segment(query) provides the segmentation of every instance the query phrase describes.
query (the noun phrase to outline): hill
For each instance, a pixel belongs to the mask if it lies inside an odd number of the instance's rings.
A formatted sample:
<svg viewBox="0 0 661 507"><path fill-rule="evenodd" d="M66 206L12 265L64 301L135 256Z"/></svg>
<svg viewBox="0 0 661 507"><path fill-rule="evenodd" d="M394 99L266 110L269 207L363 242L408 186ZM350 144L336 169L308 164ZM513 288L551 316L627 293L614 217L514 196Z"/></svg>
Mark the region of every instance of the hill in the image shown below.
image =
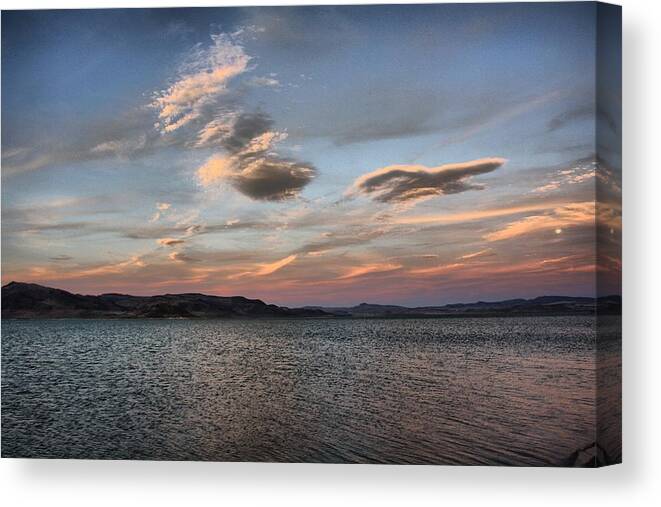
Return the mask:
<svg viewBox="0 0 661 507"><path fill-rule="evenodd" d="M2 318L177 318L296 317L315 317L328 315L321 310L303 309L293 309L265 303L257 299L249 299L241 296L223 297L192 293L151 296L135 296L119 294L104 294L96 296L73 294L66 291L33 284L12 282L2 287Z"/></svg>
<svg viewBox="0 0 661 507"><path fill-rule="evenodd" d="M12 282L2 287L2 318L220 318L315 317L392 318L400 317L417 318L554 315L621 314L621 296L609 296L597 298L562 296L544 296L532 299L514 299L496 302L486 302L464 303L410 308L402 306L363 303L352 307L331 307L309 306L301 308L290 308L265 303L258 299L250 299L240 296L222 297L196 293L168 294L153 296L136 296L112 293L97 295L79 295L62 290L29 283Z"/></svg>

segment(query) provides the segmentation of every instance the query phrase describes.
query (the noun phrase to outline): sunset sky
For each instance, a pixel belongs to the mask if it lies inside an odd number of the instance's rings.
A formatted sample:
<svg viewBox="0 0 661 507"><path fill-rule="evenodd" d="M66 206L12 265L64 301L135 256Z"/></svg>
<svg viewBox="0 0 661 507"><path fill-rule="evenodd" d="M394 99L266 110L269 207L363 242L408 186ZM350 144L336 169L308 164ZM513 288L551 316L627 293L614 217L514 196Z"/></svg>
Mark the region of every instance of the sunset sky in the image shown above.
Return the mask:
<svg viewBox="0 0 661 507"><path fill-rule="evenodd" d="M364 302L422 305L555 294L595 295L595 270L619 270L617 256L595 257L595 189L599 177L613 203L619 199L620 157L615 153L600 153L600 167L595 162L595 136L601 122L603 139L620 136L619 84L603 84L604 106L595 107L597 7L590 3L349 7L182 9L2 12L2 281L28 281L88 294L115 292L142 294L188 292L255 297L280 305L346 305ZM620 208L613 204L602 222L605 238L619 248ZM606 43L607 60L617 66L616 51ZM620 25L606 21L602 30L617 32ZM603 290L618 292L615 281Z"/></svg>

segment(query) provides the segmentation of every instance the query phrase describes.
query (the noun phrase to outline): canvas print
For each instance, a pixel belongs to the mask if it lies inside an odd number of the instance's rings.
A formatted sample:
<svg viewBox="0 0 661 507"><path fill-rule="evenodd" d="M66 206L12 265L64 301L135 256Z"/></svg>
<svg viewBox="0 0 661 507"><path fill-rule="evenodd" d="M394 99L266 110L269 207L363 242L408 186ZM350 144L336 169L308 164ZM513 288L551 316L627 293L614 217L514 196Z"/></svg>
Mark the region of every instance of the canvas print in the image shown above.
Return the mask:
<svg viewBox="0 0 661 507"><path fill-rule="evenodd" d="M2 457L384 464L488 465L579 467L621 462L621 8L596 2L2 11Z"/></svg>

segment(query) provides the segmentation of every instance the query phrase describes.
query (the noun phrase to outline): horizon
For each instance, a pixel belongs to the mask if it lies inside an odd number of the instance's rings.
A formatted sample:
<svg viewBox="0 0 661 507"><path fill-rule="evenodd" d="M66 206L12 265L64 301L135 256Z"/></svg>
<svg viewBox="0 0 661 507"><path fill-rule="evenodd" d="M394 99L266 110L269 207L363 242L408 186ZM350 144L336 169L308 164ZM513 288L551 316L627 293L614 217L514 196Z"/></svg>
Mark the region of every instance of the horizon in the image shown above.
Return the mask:
<svg viewBox="0 0 661 507"><path fill-rule="evenodd" d="M504 302L510 300L521 300L528 301L543 298L587 298L592 299L603 298L622 297L622 295L613 293L598 296L580 295L544 294L531 297L515 297L502 300L485 300L457 301L449 303L422 305L421 306L439 307L456 304L493 303ZM148 297L169 296L188 295L192 294L215 297L246 297L240 294L213 294L194 292L148 294L142 295L112 292L101 292L93 294L85 293L74 293L74 295L96 297L115 294L124 296L139 297ZM376 303L368 301L361 301L363 302L352 304L347 304L327 305L311 303L301 304L298 308L307 307L321 307L330 308L334 307L339 308L358 306L362 304L381 306L397 306L408 307L405 305L398 305L391 303ZM48 286L34 282L23 282L12 280L2 285L2 289L12 284L27 285L36 285L45 288L67 291L58 287ZM249 299L256 299L268 304L273 304L263 298L246 298ZM411 305L407 308L413 308Z"/></svg>
<svg viewBox="0 0 661 507"><path fill-rule="evenodd" d="M606 37L596 54L597 7L590 3L543 3L539 4L479 4L9 11L2 12L2 283L17 279L81 294L120 293L145 296L172 293L236 294L285 306L351 306L364 302L411 307L538 297L551 294L579 297L621 294L621 155L596 146L596 132L617 148L621 129L620 83L603 79L595 89L596 59L620 73L618 37ZM603 16L602 31L620 31L616 17Z"/></svg>

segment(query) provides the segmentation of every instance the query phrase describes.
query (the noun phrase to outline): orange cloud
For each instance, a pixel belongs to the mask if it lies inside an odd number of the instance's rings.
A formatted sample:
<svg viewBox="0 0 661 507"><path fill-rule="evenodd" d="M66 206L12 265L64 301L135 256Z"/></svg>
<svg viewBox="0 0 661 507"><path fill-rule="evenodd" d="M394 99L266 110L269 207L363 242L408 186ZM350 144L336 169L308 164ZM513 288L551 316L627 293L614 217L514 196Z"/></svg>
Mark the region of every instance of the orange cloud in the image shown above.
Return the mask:
<svg viewBox="0 0 661 507"><path fill-rule="evenodd" d="M421 268L413 269L409 271L411 274L418 275L437 275L444 274L449 272L454 271L466 265L462 263L454 263L452 264L443 265L427 268Z"/></svg>
<svg viewBox="0 0 661 507"><path fill-rule="evenodd" d="M446 224L466 222L499 217L535 211L549 210L562 205L562 203L542 203L529 205L473 211L450 214L407 215L404 215L393 218L392 222L396 224L406 225Z"/></svg>
<svg viewBox="0 0 661 507"><path fill-rule="evenodd" d="M459 257L459 259L464 260L472 259L474 258L481 257L490 253L492 250L491 248L487 248L473 253L467 254L464 255Z"/></svg>
<svg viewBox="0 0 661 507"><path fill-rule="evenodd" d="M583 202L581 203L575 203L554 209L551 214L529 216L517 221L509 223L505 228L499 230L488 234L483 237L488 241L501 241L528 234L553 229L555 229L557 233L561 233L564 227L594 223L595 221L595 202Z"/></svg>
<svg viewBox="0 0 661 507"><path fill-rule="evenodd" d="M291 263L297 258L297 254L296 253L272 263L266 263L258 264L256 269L228 276L227 279L235 279L248 276L264 276L269 275L277 271Z"/></svg>
<svg viewBox="0 0 661 507"><path fill-rule="evenodd" d="M448 275L447 283L472 280L477 281L481 280L485 285L492 283L497 277L528 274L535 274L542 276L546 274L550 275L558 273L587 273L595 271L594 256L574 256L560 257L514 262L482 263L478 264L462 263L456 263L427 268L412 269L407 272L411 275L422 275L422 279L438 275Z"/></svg>
<svg viewBox="0 0 661 507"><path fill-rule="evenodd" d="M232 167L233 163L231 158L218 155L216 155L211 157L208 161L197 170L197 175L200 182L203 186L208 186L218 181L222 180L231 176L233 172Z"/></svg>
<svg viewBox="0 0 661 507"><path fill-rule="evenodd" d="M376 273L392 271L399 269L403 266L399 264L387 263L372 263L351 268L343 275L338 278L341 280L357 277L372 273Z"/></svg>
<svg viewBox="0 0 661 507"><path fill-rule="evenodd" d="M186 241L182 239L168 238L163 238L158 240L157 239L157 243L163 246L173 246L184 243Z"/></svg>
<svg viewBox="0 0 661 507"><path fill-rule="evenodd" d="M56 268L36 266L29 268L27 272L16 275L22 279L39 283L51 280L81 279L89 277L99 277L109 275L117 275L125 273L136 268L143 268L147 266L140 256L133 256L128 259L123 261L88 267L72 266L64 268L60 267Z"/></svg>
<svg viewBox="0 0 661 507"><path fill-rule="evenodd" d="M183 253L179 252L171 252L168 257L173 261L178 262L196 262L196 259L193 258Z"/></svg>

